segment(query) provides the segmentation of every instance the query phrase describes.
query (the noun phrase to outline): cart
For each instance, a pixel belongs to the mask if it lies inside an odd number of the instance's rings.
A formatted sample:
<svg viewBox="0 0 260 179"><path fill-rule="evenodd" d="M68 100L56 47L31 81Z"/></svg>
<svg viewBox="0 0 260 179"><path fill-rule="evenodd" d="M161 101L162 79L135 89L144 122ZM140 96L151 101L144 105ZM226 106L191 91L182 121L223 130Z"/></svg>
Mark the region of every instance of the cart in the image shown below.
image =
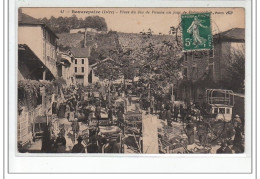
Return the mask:
<svg viewBox="0 0 260 179"><path fill-rule="evenodd" d="M218 142L222 139L228 139L232 137L233 136L232 115L232 109L234 105L234 94L232 90L218 89L207 89L206 92L206 102L208 107L207 114L203 115L203 119L202 123L201 121L197 123L197 131L200 130L204 130L207 139L209 143Z"/></svg>

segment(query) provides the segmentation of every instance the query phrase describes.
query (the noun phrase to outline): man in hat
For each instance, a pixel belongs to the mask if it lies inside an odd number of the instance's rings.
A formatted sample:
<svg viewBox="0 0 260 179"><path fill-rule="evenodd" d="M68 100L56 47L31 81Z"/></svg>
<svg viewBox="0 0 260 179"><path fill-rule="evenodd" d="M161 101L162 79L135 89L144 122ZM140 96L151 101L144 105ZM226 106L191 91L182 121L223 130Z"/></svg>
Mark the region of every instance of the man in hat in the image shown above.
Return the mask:
<svg viewBox="0 0 260 179"><path fill-rule="evenodd" d="M106 144L106 146L104 148L104 153L114 153L114 146L116 142L116 140L111 138L110 137L108 144Z"/></svg>
<svg viewBox="0 0 260 179"><path fill-rule="evenodd" d="M85 148L82 144L83 139L82 138L80 135L77 140L79 142L73 146L72 153L85 153Z"/></svg>
<svg viewBox="0 0 260 179"><path fill-rule="evenodd" d="M192 121L190 116L187 117L188 123L186 126L186 134L188 138L188 141L189 145L193 144L195 142L194 139L194 135L195 131L194 133L194 127L195 127Z"/></svg>
<svg viewBox="0 0 260 179"><path fill-rule="evenodd" d="M237 125L241 125L242 123L242 122L239 115L235 115L234 121L234 125L236 128Z"/></svg>
<svg viewBox="0 0 260 179"><path fill-rule="evenodd" d="M55 142L55 146L57 154L58 153L64 153L66 149L66 140L62 133L60 132L58 135L58 137Z"/></svg>
<svg viewBox="0 0 260 179"><path fill-rule="evenodd" d="M243 139L243 134L242 123L240 118L237 114L234 119L234 126L235 134L233 144L233 149L234 149L236 153L242 153L244 152Z"/></svg>
<svg viewBox="0 0 260 179"><path fill-rule="evenodd" d="M92 138L91 137L90 142L87 147L87 153L98 153L99 151L99 149L97 143L97 139L96 138Z"/></svg>
<svg viewBox="0 0 260 179"><path fill-rule="evenodd" d="M80 126L79 125L78 120L79 119L75 118L71 125L73 133L73 136L75 136L75 140L76 139L80 130Z"/></svg>
<svg viewBox="0 0 260 179"><path fill-rule="evenodd" d="M221 147L219 149L218 148L216 152L217 154L224 153L232 153L232 151L228 146L226 141L224 141L221 143Z"/></svg>

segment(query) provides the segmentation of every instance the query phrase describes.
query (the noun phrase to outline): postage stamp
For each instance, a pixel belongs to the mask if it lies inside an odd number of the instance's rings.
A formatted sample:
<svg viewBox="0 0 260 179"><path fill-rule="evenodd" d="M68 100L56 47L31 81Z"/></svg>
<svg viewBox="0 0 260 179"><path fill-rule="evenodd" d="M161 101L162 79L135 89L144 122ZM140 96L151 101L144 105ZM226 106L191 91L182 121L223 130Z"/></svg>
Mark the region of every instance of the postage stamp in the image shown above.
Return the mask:
<svg viewBox="0 0 260 179"><path fill-rule="evenodd" d="M183 50L186 51L191 50L212 49L212 39L211 24L210 13L199 13L195 14L182 14L181 17L182 32L183 46Z"/></svg>

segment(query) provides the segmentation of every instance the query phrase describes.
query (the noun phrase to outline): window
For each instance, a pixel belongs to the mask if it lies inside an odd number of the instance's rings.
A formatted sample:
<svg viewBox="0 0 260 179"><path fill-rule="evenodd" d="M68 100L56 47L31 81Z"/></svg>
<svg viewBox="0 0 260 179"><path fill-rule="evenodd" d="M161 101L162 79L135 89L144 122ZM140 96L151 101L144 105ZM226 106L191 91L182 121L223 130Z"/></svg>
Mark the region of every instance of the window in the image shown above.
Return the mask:
<svg viewBox="0 0 260 179"><path fill-rule="evenodd" d="M225 114L225 108L219 108L219 113L221 114Z"/></svg>
<svg viewBox="0 0 260 179"><path fill-rule="evenodd" d="M83 74L84 72L84 67L81 67Z"/></svg>
<svg viewBox="0 0 260 179"><path fill-rule="evenodd" d="M214 114L218 114L218 108L214 108Z"/></svg>
<svg viewBox="0 0 260 179"><path fill-rule="evenodd" d="M226 111L227 114L230 114L230 108L227 108Z"/></svg>
<svg viewBox="0 0 260 179"><path fill-rule="evenodd" d="M77 67L75 67L75 72L77 72Z"/></svg>
<svg viewBox="0 0 260 179"><path fill-rule="evenodd" d="M203 55L202 52L198 51L196 51L192 54L194 54L194 58L202 58Z"/></svg>
<svg viewBox="0 0 260 179"><path fill-rule="evenodd" d="M198 77L198 70L196 66L193 66L192 69L192 77L193 79L197 79Z"/></svg>
<svg viewBox="0 0 260 179"><path fill-rule="evenodd" d="M184 54L184 61L187 61L187 56L188 56L186 51Z"/></svg>
<svg viewBox="0 0 260 179"><path fill-rule="evenodd" d="M43 34L45 40L46 38L46 31L43 27Z"/></svg>
<svg viewBox="0 0 260 179"><path fill-rule="evenodd" d="M210 50L209 52L209 56L210 58L214 58L214 50Z"/></svg>
<svg viewBox="0 0 260 179"><path fill-rule="evenodd" d="M209 75L210 79L214 80L214 62L210 64L209 65Z"/></svg>
<svg viewBox="0 0 260 179"><path fill-rule="evenodd" d="M77 64L77 59L75 59L75 64Z"/></svg>
<svg viewBox="0 0 260 179"><path fill-rule="evenodd" d="M84 59L82 59L82 64L84 64Z"/></svg>
<svg viewBox="0 0 260 179"><path fill-rule="evenodd" d="M185 78L187 78L188 72L188 71L187 67L184 67L184 71L183 74Z"/></svg>

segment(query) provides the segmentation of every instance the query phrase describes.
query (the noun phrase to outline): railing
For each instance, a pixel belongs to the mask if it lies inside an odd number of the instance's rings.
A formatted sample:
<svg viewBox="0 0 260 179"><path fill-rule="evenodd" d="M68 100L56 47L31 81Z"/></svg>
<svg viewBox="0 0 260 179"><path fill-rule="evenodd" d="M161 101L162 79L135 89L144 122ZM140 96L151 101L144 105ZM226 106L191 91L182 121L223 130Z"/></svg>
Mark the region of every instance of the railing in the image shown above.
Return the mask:
<svg viewBox="0 0 260 179"><path fill-rule="evenodd" d="M234 103L234 94L232 90L216 89L207 89L206 92L206 99L208 104L221 104L232 105L233 107Z"/></svg>

